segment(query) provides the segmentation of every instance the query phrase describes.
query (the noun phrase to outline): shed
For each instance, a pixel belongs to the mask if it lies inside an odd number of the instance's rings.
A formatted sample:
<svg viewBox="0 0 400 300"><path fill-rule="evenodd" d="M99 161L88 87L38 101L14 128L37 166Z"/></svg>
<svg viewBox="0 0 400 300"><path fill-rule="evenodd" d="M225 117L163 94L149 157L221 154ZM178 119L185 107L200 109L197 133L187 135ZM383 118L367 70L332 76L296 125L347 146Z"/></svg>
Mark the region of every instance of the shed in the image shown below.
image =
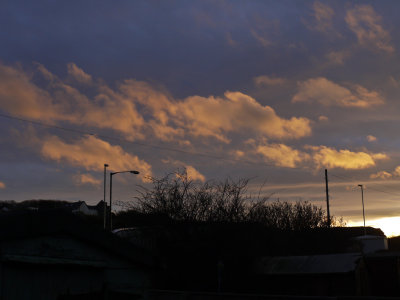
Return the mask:
<svg viewBox="0 0 400 300"><path fill-rule="evenodd" d="M367 285L365 263L361 253L341 253L337 254L302 256L268 257L262 257L257 259L254 265L254 270L257 275L256 278L261 287L263 281L267 292L278 294L315 295L321 296L344 295L364 295L369 293Z"/></svg>

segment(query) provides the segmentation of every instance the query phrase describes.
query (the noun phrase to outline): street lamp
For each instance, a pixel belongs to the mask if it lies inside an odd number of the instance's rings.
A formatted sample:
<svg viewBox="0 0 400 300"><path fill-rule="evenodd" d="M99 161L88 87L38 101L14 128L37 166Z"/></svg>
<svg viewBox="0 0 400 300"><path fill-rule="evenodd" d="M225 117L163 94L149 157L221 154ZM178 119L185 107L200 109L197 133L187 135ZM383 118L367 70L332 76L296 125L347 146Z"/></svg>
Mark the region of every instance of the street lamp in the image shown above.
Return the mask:
<svg viewBox="0 0 400 300"><path fill-rule="evenodd" d="M131 170L127 171L111 172L110 175L110 201L109 206L110 204L109 219L109 226L111 232L112 230L112 176L116 174L123 173L139 174L139 171Z"/></svg>
<svg viewBox="0 0 400 300"><path fill-rule="evenodd" d="M104 208L103 213L103 219L104 231L106 228L107 211L106 198L106 169L109 165L108 164L104 164L104 191L103 204Z"/></svg>
<svg viewBox="0 0 400 300"><path fill-rule="evenodd" d="M363 189L363 185L361 184L357 185L361 188L362 204L363 210L363 214L364 230L364 235L366 235L365 215L364 204Z"/></svg>

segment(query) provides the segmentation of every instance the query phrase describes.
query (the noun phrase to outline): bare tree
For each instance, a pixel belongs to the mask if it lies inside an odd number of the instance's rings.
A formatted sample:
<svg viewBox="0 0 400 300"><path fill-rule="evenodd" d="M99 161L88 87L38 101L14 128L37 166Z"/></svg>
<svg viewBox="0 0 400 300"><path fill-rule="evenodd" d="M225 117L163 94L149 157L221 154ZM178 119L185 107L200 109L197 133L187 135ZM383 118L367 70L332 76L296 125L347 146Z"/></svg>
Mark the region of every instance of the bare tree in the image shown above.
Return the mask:
<svg viewBox="0 0 400 300"><path fill-rule="evenodd" d="M134 209L144 213L152 213L163 214L175 220L184 221L239 222L246 222L259 223L272 228L297 230L326 226L326 215L323 209L308 202L299 202L294 203L277 201L273 202L269 201L269 197L260 198L260 194L256 199L247 193L248 179L242 179L235 181L228 179L222 182L210 181L203 183L191 180L185 171L172 173L161 179L151 178L152 188L146 188L141 185Z"/></svg>

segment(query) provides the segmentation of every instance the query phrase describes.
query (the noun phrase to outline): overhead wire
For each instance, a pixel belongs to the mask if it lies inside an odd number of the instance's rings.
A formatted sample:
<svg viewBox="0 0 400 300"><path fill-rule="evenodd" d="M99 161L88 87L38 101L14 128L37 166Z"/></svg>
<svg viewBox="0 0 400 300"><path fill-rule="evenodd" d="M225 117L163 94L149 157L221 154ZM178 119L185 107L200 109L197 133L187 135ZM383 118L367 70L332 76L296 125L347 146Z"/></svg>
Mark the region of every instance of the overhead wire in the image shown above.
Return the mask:
<svg viewBox="0 0 400 300"><path fill-rule="evenodd" d="M137 145L150 148L174 152L204 157L226 161L231 162L242 163L259 166L260 165L276 168L280 168L278 166L264 162L258 162L240 159L229 158L209 153L194 151L189 151L172 147L158 145L140 142L136 141L132 141L125 139L83 130L46 123L38 121L30 120L24 118L12 116L0 113L0 117L27 123L43 127L55 129L73 133L85 136L88 135L119 142ZM356 181L356 179L348 176L342 175L338 175L330 173L330 177L331 176L344 180L350 179L351 180ZM400 196L400 194L377 189L369 186L369 189L384 193L393 195ZM293 170L300 170L304 171L304 168L296 167L287 167L288 169ZM281 189L273 193L276 194L285 191L289 190L289 188L284 188L283 190ZM385 185L370 182L369 184L372 184L384 186Z"/></svg>
<svg viewBox="0 0 400 300"><path fill-rule="evenodd" d="M368 189L373 190L375 191L384 193L397 196L400 196L400 193L391 192L375 188L370 186L372 184L376 185L380 185L380 184L372 182L368 182ZM358 181L355 178L343 175L339 176L340 175L331 174L329 175L335 177L339 179L345 180L349 179L353 181ZM344 180L343 182L345 182ZM382 184L381 186L383 186Z"/></svg>
<svg viewBox="0 0 400 300"><path fill-rule="evenodd" d="M137 145L156 149L163 150L191 155L201 156L209 158L232 162L236 162L254 165L261 165L276 168L280 168L278 166L264 162L258 162L246 160L230 158L225 157L216 155L209 153L193 151L189 151L171 147L157 145L129 140L117 137L114 137L102 134L71 128L55 125L37 121L30 120L18 117L11 116L4 114L0 113L0 117L14 120L44 127L56 129L65 131L70 132L81 135L88 135L119 142ZM287 167L288 169L295 170L304 170L303 168L295 167Z"/></svg>

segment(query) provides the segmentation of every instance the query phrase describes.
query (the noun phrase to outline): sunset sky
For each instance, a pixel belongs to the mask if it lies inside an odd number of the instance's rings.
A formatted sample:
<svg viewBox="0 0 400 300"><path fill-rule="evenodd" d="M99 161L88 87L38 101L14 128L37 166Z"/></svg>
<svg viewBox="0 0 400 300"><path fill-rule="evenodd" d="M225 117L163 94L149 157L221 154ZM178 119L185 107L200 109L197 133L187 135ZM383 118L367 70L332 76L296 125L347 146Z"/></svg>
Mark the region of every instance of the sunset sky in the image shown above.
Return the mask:
<svg viewBox="0 0 400 300"><path fill-rule="evenodd" d="M329 169L331 212L351 224L362 222L361 192L358 185L363 183L367 224L381 227L388 235L400 233L400 36L399 1L102 1L93 1L2 1L0 5L0 160L0 200L50 199L81 200L93 205L103 198L103 164L108 163L111 171L138 170L141 175L121 174L114 177L114 200L131 201L136 194L136 184L146 185L148 176L159 177L185 167L192 178L199 181L250 178L249 194L257 195L260 187L263 195L272 194L271 200L306 200L325 207L324 168Z"/></svg>

